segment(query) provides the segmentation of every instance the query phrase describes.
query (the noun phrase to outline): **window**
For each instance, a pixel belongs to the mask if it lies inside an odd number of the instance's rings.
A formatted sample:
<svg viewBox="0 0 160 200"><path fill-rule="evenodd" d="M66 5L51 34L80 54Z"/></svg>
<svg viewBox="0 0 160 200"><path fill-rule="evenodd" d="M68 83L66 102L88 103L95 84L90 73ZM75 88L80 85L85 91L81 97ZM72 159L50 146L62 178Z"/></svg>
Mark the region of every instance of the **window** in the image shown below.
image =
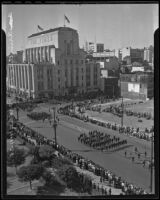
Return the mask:
<svg viewBox="0 0 160 200"><path fill-rule="evenodd" d="M67 77L67 68L65 68L65 77Z"/></svg>
<svg viewBox="0 0 160 200"><path fill-rule="evenodd" d="M57 61L58 66L59 65L59 61Z"/></svg>
<svg viewBox="0 0 160 200"><path fill-rule="evenodd" d="M81 60L81 64L83 64L83 60Z"/></svg>
<svg viewBox="0 0 160 200"><path fill-rule="evenodd" d="M67 81L65 81L65 86L67 89Z"/></svg>
<svg viewBox="0 0 160 200"><path fill-rule="evenodd" d="M41 75L41 79L43 79L43 67L40 71Z"/></svg>
<svg viewBox="0 0 160 200"><path fill-rule="evenodd" d="M60 78L58 78L58 82L60 82Z"/></svg>
<svg viewBox="0 0 160 200"><path fill-rule="evenodd" d="M68 63L66 58L65 63L66 66Z"/></svg>
<svg viewBox="0 0 160 200"><path fill-rule="evenodd" d="M77 66L79 62L77 59L76 62Z"/></svg>
<svg viewBox="0 0 160 200"><path fill-rule="evenodd" d="M72 62L74 61L70 60L70 64L74 63Z"/></svg>
<svg viewBox="0 0 160 200"><path fill-rule="evenodd" d="M70 55L70 44L67 44L67 55Z"/></svg>
<svg viewBox="0 0 160 200"><path fill-rule="evenodd" d="M60 74L60 70L58 70L58 74Z"/></svg>

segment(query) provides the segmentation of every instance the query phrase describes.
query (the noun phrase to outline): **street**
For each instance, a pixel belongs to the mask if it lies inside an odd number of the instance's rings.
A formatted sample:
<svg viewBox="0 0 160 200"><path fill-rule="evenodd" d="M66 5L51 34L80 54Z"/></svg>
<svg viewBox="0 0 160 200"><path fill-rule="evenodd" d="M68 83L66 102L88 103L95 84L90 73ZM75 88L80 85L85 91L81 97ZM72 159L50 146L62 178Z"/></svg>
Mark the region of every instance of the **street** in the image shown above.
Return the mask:
<svg viewBox="0 0 160 200"><path fill-rule="evenodd" d="M103 167L113 172L118 176L120 176L125 180L130 183L132 183L143 188L144 189L149 192L150 180L150 172L147 165L144 169L142 164L144 157L144 152L147 151L147 156L146 160L150 160L150 155L151 143L147 141L119 134L118 132L108 129L92 124L81 121L67 116L59 115L60 121L57 128L57 140L60 145L63 145L69 149L93 161ZM129 146L128 148L113 152L101 152L86 146L78 141L77 137L83 132L89 130L98 130L114 135L119 135L119 137L127 139ZM43 122L41 121L33 121L27 117L25 111L20 111L20 121L35 130L49 138L52 139L54 138L54 131L48 121ZM42 106L35 109L35 110L48 112L48 106L44 105L40 105ZM134 150L135 147L137 147L138 151L141 152L141 157L139 160L137 155L135 155ZM135 160L132 164L130 152L135 156ZM127 150L127 155L125 158L124 153Z"/></svg>

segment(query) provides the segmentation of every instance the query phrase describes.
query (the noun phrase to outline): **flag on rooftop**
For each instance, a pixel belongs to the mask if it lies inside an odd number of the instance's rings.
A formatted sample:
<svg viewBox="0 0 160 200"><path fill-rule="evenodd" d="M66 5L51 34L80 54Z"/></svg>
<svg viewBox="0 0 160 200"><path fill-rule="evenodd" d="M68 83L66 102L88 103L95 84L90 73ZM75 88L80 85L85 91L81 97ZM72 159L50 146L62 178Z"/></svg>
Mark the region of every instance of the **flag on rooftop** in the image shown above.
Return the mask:
<svg viewBox="0 0 160 200"><path fill-rule="evenodd" d="M69 24L70 22L70 20L66 17L68 16L64 15L65 19Z"/></svg>
<svg viewBox="0 0 160 200"><path fill-rule="evenodd" d="M37 28L42 31L45 30L43 28L38 25Z"/></svg>

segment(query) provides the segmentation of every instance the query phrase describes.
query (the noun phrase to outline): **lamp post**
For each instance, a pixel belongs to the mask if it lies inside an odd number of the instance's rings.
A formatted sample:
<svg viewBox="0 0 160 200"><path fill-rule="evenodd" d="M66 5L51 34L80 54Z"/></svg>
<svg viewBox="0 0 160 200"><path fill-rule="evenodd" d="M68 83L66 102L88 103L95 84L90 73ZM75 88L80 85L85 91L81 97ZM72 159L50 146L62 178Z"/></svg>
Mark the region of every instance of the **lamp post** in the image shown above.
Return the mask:
<svg viewBox="0 0 160 200"><path fill-rule="evenodd" d="M16 106L17 118L18 121L19 119L19 110L18 106Z"/></svg>
<svg viewBox="0 0 160 200"><path fill-rule="evenodd" d="M123 127L123 116L124 112L123 111L124 107L123 100L122 92L121 89L122 91L121 86L121 73L120 75L120 93L122 100L121 106L122 110L121 119L121 127Z"/></svg>
<svg viewBox="0 0 160 200"><path fill-rule="evenodd" d="M19 112L18 101L17 97L18 98L16 93L16 110L17 116L17 120L19 120Z"/></svg>
<svg viewBox="0 0 160 200"><path fill-rule="evenodd" d="M55 146L57 149L57 138L56 134L57 124L58 126L55 116L55 108L53 108L54 114L54 118L53 125L55 136Z"/></svg>
<svg viewBox="0 0 160 200"><path fill-rule="evenodd" d="M121 97L122 99L122 105L121 103L122 110L121 123L121 127L123 127L123 115L124 111L123 113L124 106L123 101L123 96Z"/></svg>

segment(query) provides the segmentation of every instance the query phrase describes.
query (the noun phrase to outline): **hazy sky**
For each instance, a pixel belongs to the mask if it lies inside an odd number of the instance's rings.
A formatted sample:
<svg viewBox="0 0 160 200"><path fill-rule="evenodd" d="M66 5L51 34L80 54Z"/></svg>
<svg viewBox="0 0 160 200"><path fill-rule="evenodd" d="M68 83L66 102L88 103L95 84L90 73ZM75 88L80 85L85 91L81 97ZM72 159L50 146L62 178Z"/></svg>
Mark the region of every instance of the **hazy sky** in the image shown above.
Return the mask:
<svg viewBox="0 0 160 200"><path fill-rule="evenodd" d="M159 12L158 8L158 4L106 4L98 5L94 4L90 5L50 5L2 5L2 27L7 33L9 25L8 26L9 20L8 14L12 11L13 19L13 42L14 52L21 49L25 47L26 38L30 35L37 32L37 25L39 25L45 30L52 28L58 27L64 25L64 13L70 21L70 24L65 24L68 26L77 30L79 34L80 47L84 47L83 46L86 40L89 41L104 43L105 48L114 49L120 48L128 46L140 48L146 47L153 44L153 35L159 24L158 20ZM7 55L9 52L9 48L8 46Z"/></svg>

